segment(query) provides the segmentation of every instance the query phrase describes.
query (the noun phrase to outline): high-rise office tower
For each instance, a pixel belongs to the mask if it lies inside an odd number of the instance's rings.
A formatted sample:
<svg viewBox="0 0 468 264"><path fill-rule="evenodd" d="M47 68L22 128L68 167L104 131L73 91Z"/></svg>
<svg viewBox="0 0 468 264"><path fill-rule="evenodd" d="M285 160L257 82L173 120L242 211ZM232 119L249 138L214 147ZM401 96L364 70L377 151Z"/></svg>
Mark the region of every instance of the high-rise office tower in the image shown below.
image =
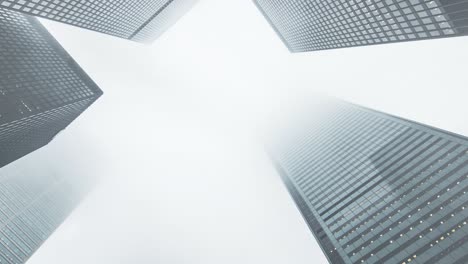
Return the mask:
<svg viewBox="0 0 468 264"><path fill-rule="evenodd" d="M253 0L287 46L291 52L301 52L330 49L388 43L468 35L468 1L463 0L315 0L285 1L281 0Z"/></svg>
<svg viewBox="0 0 468 264"><path fill-rule="evenodd" d="M468 138L376 111L343 102L330 101L296 121L300 124L284 130L269 150L271 156L286 185L314 235L331 263L404 263L459 264L468 263L468 154Z"/></svg>
<svg viewBox="0 0 468 264"><path fill-rule="evenodd" d="M73 0L66 1L45 0L0 0L0 7L6 8L32 15L41 17L122 38L136 41L146 43L152 42L184 15L194 5L197 0L98 0L91 1Z"/></svg>
<svg viewBox="0 0 468 264"><path fill-rule="evenodd" d="M0 264L14 264L25 263L43 243L64 221L91 189L94 181L85 177L74 178L69 175L62 175L58 172L49 168L57 166L47 164L47 161L38 160L35 154L32 160L30 156L18 162L0 170Z"/></svg>
<svg viewBox="0 0 468 264"><path fill-rule="evenodd" d="M102 91L95 84L35 18L12 11L0 8L0 167L1 167L49 143L60 131L64 129L101 95Z"/></svg>

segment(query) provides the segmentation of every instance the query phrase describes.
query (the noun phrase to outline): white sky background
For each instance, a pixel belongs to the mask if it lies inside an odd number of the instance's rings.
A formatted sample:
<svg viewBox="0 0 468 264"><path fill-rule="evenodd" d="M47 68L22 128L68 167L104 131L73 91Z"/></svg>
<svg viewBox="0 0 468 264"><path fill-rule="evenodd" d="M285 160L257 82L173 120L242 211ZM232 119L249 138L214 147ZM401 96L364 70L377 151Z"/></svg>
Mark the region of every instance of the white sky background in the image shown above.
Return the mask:
<svg viewBox="0 0 468 264"><path fill-rule="evenodd" d="M53 34L106 93L103 97L47 147L34 154L48 157L64 173L101 176L102 180L97 188L30 260L29 264L160 263L168 264L217 263L327 263L325 258L282 183L264 153L258 135L263 123L276 112L309 99L316 91L468 136L467 78L468 60L468 37L405 43L297 54L291 55L250 0L202 0L199 4L175 26L150 47L49 21L44 22Z"/></svg>

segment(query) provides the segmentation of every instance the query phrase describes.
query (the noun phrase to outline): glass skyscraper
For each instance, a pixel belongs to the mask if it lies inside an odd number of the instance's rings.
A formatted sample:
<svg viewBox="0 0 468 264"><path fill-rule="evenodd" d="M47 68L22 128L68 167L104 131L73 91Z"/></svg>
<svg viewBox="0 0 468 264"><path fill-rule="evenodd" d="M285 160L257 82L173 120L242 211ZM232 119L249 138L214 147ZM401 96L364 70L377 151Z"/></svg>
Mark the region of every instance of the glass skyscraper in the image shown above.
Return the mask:
<svg viewBox="0 0 468 264"><path fill-rule="evenodd" d="M46 161L37 159L37 154L33 160L29 157L0 170L0 264L14 264L25 263L44 242L64 221L85 196L93 188L93 180L85 177L75 178L68 175L59 175Z"/></svg>
<svg viewBox="0 0 468 264"><path fill-rule="evenodd" d="M398 42L468 35L468 1L464 0L308 0L294 1L272 0L254 0L257 6L283 41L292 52L301 52Z"/></svg>
<svg viewBox="0 0 468 264"><path fill-rule="evenodd" d="M0 168L5 165L49 143L60 131L64 129L88 107L101 96L102 92L98 87L36 19L13 11L0 8Z"/></svg>
<svg viewBox="0 0 468 264"><path fill-rule="evenodd" d="M330 100L324 104L320 113L313 112L284 129L275 144L271 144L269 152L283 180L314 235L331 263L422 263L461 264L468 263L468 210L468 138L376 111L344 102Z"/></svg>
<svg viewBox="0 0 468 264"><path fill-rule="evenodd" d="M171 26L188 11L194 5L197 0L98 0L91 1L71 0L66 1L46 0L0 0L0 7L6 8L25 13L30 15L42 17L87 29L126 39L147 43L152 42Z"/></svg>

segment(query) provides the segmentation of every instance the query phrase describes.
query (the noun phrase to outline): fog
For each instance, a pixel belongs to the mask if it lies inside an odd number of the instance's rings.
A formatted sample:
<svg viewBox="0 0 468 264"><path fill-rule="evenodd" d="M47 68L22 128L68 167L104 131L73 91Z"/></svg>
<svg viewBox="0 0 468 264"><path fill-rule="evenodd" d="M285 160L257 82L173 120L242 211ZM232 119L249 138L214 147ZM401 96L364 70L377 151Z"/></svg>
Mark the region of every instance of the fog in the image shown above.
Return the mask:
<svg viewBox="0 0 468 264"><path fill-rule="evenodd" d="M468 38L455 38L296 54L291 54L250 0L201 0L199 4L156 42L148 46L49 21L42 20L51 32L104 91L105 95L49 145L33 154L49 160L60 173L91 176L99 178L97 187L30 260L29 264L160 263L168 264L217 263L327 263L324 256L263 150L265 127L279 122L286 110L308 102L318 93L337 97L362 105L468 136L467 78L468 58Z"/></svg>

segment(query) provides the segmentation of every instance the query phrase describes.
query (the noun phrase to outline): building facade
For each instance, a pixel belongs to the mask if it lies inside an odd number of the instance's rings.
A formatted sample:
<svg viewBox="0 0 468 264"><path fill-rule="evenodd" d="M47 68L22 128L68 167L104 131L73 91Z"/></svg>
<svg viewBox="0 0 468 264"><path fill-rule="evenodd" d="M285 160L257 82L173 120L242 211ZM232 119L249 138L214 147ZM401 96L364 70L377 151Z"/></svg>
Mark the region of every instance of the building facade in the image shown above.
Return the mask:
<svg viewBox="0 0 468 264"><path fill-rule="evenodd" d="M93 186L93 180L82 178L78 179L68 176L61 175L56 171L50 168L56 167L38 159L36 154L33 159L29 157L0 170L0 264L14 264L25 263L39 248L48 238L65 220L68 216L78 205Z"/></svg>
<svg viewBox="0 0 468 264"><path fill-rule="evenodd" d="M103 94L98 87L35 18L24 15L13 11L0 8L0 168L49 143L58 133L64 129L89 106Z"/></svg>
<svg viewBox="0 0 468 264"><path fill-rule="evenodd" d="M331 101L323 105L321 114L308 115L297 128L285 130L279 140L269 148L269 152L284 182L307 223L331 263L422 263L459 264L468 263L468 210L468 138L365 108L343 102Z"/></svg>
<svg viewBox="0 0 468 264"><path fill-rule="evenodd" d="M291 52L302 52L389 43L468 35L468 2L464 0L374 0L370 1L352 0L315 0L293 1L271 0L254 0L257 6L286 45Z"/></svg>
<svg viewBox="0 0 468 264"><path fill-rule="evenodd" d="M198 0L116 0L112 1L104 0L85 1L77 0L64 1L44 0L0 0L0 7L6 8L31 15L45 18L114 36L140 42L149 43L153 41L185 14L194 4Z"/></svg>

